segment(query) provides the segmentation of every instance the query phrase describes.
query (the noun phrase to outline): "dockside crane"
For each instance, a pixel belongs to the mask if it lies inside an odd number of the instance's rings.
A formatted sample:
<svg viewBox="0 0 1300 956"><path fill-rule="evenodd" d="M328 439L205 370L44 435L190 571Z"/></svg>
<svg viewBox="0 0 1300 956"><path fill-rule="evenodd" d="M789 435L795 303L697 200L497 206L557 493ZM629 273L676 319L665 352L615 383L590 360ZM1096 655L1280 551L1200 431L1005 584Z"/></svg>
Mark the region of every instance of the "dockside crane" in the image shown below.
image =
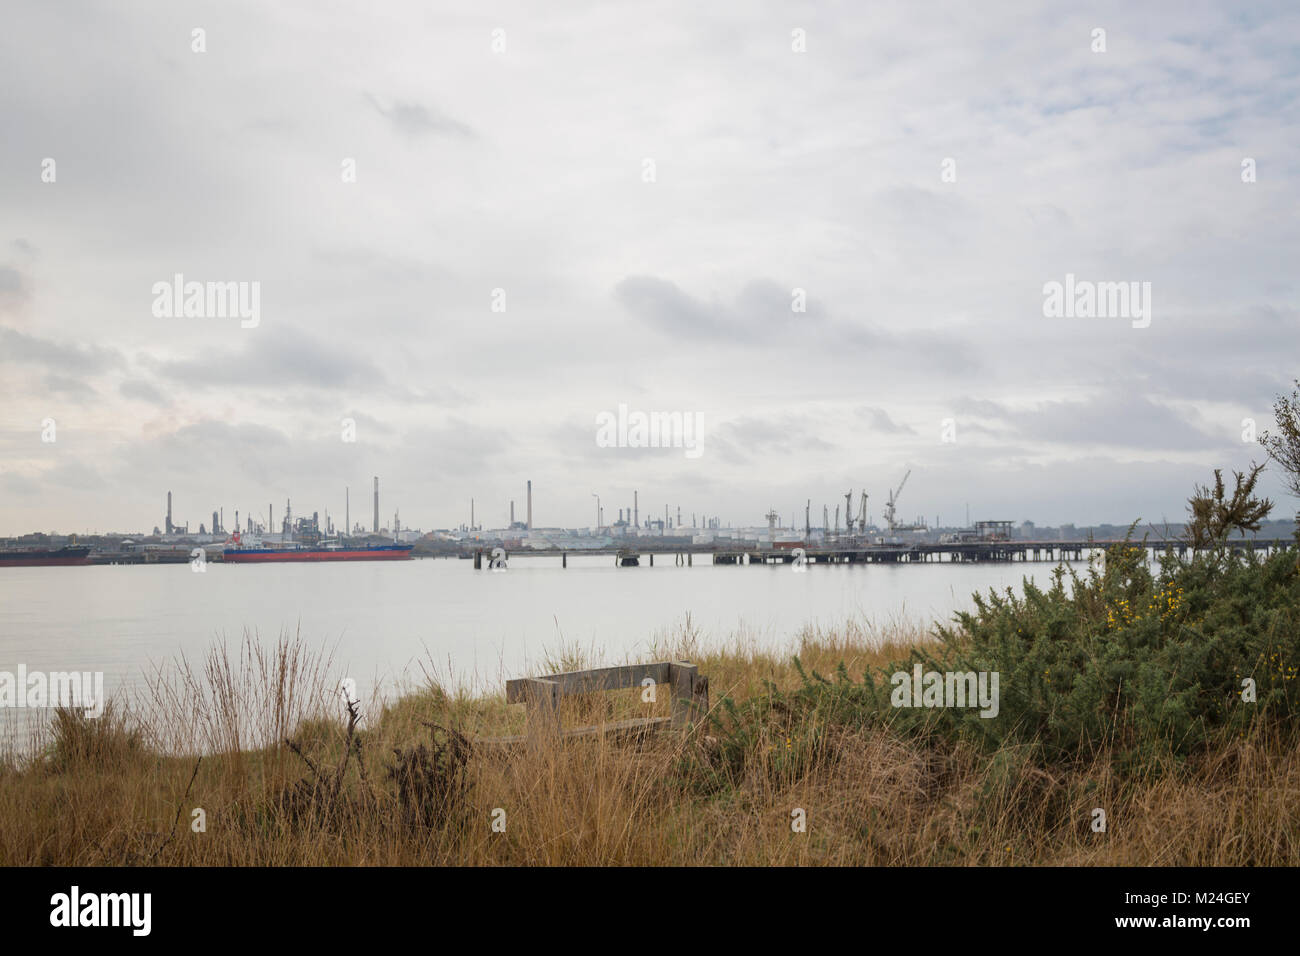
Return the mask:
<svg viewBox="0 0 1300 956"><path fill-rule="evenodd" d="M861 493L859 513L857 519L857 524L859 529L859 533L865 534L867 525L867 505L868 495L864 489Z"/></svg>
<svg viewBox="0 0 1300 956"><path fill-rule="evenodd" d="M910 468L896 490L890 493L885 509L884 515L889 531L908 531L925 530L924 524L913 524L899 525L896 520L896 506L898 498L910 475Z"/></svg>
<svg viewBox="0 0 1300 956"><path fill-rule="evenodd" d="M910 476L910 470L909 468L896 490L890 492L885 509L884 515L888 529L892 532L896 529L896 506L897 500L907 481Z"/></svg>

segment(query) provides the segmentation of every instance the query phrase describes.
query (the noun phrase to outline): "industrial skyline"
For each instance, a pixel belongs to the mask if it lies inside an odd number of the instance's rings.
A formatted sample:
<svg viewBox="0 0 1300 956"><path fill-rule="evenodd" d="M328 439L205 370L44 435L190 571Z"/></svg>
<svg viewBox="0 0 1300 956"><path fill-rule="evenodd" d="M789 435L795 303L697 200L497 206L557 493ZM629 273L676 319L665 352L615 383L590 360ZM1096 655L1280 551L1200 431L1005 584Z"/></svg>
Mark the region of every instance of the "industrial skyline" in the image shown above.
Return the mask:
<svg viewBox="0 0 1300 956"><path fill-rule="evenodd" d="M780 511L772 507L762 515L723 515L665 504L661 515L641 517L639 488L632 491L632 501L607 518L599 494L591 493L597 504L594 522L541 524L541 530L567 530L650 536L691 532L767 528L768 534L785 533L810 538L824 534L901 534L962 529L978 531L988 527L1032 529L1037 525L1051 526L1028 517L1008 518L972 517L968 503L964 516L929 516L898 505L910 477L909 470L895 488L887 491L878 515L868 507L872 498L864 488L843 493L845 505L821 503L815 513L812 498L806 499L803 510ZM344 487L344 524L336 525L329 505L295 517L291 497L287 497L278 522L274 503L268 503L265 523L254 518L250 510L241 524L241 509L234 509L234 526L226 526L224 503L211 512L211 524L173 519L173 490L166 491L164 519L153 527L78 529L59 527L0 534L0 538L17 538L33 534L152 534L172 537L225 536L235 533L290 539L304 531L325 537L407 534L408 539L430 532L483 532L518 537L534 530L532 479L524 481L527 521L516 521L514 498L506 503L508 519L498 520L478 509L475 499L470 499L468 521L438 526L400 524L400 509L395 509L391 524L380 521L379 475L373 477L373 519L370 528L350 521L350 488ZM1125 527L1132 522L1061 522L1063 528ZM1181 525L1181 517L1159 523L1175 529ZM1156 522L1144 522L1145 529L1163 532ZM1285 524L1285 511L1273 516Z"/></svg>
<svg viewBox="0 0 1300 956"><path fill-rule="evenodd" d="M390 18L243 7L196 53L187 11L126 7L86 30L81 6L19 3L0 37L6 146L0 162L0 535L48 529L150 528L159 521L159 489L183 489L191 528L217 507L327 501L351 516L343 491L378 475L412 527L457 527L476 509L504 523L525 475L545 489L546 524L590 525L599 493L610 517L642 491L641 517L669 506L743 517L843 501L845 490L866 488L877 502L911 469L905 500L929 516L987 515L1057 524L1181 520L1193 483L1263 458L1252 436L1270 426L1273 397L1290 390L1300 322L1293 265L1300 242L1300 80L1292 47L1300 12L1285 3L1195 5L1176 13L1109 0L1076 11L993 2L935 17L922 5L714 11L671 2L653 19L591 6L546 11L518 1L496 8L509 42L492 42L493 22L397 3ZM624 435L623 421L640 414L692 424L685 435ZM1135 316L1075 307L1116 297L1133 285ZM1270 470L1259 491L1292 508ZM204 307L215 296L256 314Z"/></svg>

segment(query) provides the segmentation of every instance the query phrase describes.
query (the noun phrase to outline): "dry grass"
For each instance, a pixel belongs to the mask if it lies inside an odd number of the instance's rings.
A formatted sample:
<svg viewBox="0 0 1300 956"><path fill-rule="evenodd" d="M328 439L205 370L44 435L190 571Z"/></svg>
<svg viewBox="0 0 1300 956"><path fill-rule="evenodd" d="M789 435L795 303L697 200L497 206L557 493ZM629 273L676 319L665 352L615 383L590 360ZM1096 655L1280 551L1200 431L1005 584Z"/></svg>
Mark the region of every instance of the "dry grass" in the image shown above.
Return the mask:
<svg viewBox="0 0 1300 956"><path fill-rule="evenodd" d="M494 695L429 683L358 722L350 719L323 662L295 637L264 650L248 638L234 654L216 648L202 666L158 673L151 705L130 714L114 709L95 722L60 714L47 752L0 768L0 864L313 865L660 865L669 864L1000 865L1294 865L1300 861L1300 755L1287 740L1257 737L1225 741L1202 758L1140 778L1121 775L1105 753L1086 767L1048 770L1004 750L991 758L859 728L803 728L814 741L803 761L782 759L792 744L775 733L756 742L738 781L710 795L687 785L682 758L709 759L710 737L663 734L644 740L570 739L548 749L503 751L465 744L477 736L520 732L523 710ZM791 690L800 680L788 657L736 646L707 650L688 621L680 633L652 648L646 659L690 658L710 677L712 699L762 694L767 680ZM882 632L858 627L806 634L795 649L807 669L830 673L843 660L854 675L898 657L927 635L919 629L894 624ZM612 719L642 709L633 693L566 700L565 721ZM570 648L552 660L568 668L597 663ZM1107 831L1099 834L1089 826L1095 806L1106 809ZM791 812L805 811L807 832L792 832ZM190 827L195 807L206 812L206 833Z"/></svg>

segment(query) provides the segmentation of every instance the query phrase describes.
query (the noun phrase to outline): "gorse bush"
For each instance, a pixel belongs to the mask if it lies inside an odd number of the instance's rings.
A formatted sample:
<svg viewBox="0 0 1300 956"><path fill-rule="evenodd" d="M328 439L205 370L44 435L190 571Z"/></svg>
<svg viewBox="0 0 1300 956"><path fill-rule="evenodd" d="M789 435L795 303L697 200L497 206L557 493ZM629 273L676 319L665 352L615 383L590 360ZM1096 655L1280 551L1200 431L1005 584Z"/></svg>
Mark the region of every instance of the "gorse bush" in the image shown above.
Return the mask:
<svg viewBox="0 0 1300 956"><path fill-rule="evenodd" d="M1000 714L988 721L967 710L939 711L936 721L996 747L1008 741L1035 743L1048 760L1087 756L1105 746L1143 764L1170 754L1183 756L1200 748L1214 731L1226 727L1242 732L1256 721L1291 722L1297 704L1296 666L1300 661L1300 564L1295 550L1261 557L1215 550L1181 562L1167 555L1153 574L1142 548L1118 544L1107 553L1103 571L1093 568L1082 575L1057 568L1052 585L1044 591L1026 582L1023 598L1010 593L976 597L974 610L957 616L957 627L939 628L940 648L926 666L941 670L995 670L1000 672ZM1254 701L1247 689L1246 678L1254 681Z"/></svg>
<svg viewBox="0 0 1300 956"><path fill-rule="evenodd" d="M1102 566L1083 573L1058 567L1046 589L1026 581L1020 597L1011 589L974 596L974 610L958 614L952 625L937 628L937 641L856 681L842 664L832 677L806 673L796 659L803 686L789 693L770 691L739 705L724 700L712 719L718 742L698 783L709 789L736 777L753 757L755 740L783 734L800 743L809 735L790 732L796 726L883 727L942 746L964 742L988 753L1013 749L1043 763L1086 761L1107 750L1124 765L1154 769L1195 752L1225 730L1243 734L1260 722L1292 732L1300 698L1300 555L1293 549L1264 557L1221 549L1182 560L1166 555L1153 572L1144 549L1127 543L1110 548ZM996 717L981 717L979 707L894 707L891 702L894 673L911 674L918 663L924 672L997 672L1000 703Z"/></svg>

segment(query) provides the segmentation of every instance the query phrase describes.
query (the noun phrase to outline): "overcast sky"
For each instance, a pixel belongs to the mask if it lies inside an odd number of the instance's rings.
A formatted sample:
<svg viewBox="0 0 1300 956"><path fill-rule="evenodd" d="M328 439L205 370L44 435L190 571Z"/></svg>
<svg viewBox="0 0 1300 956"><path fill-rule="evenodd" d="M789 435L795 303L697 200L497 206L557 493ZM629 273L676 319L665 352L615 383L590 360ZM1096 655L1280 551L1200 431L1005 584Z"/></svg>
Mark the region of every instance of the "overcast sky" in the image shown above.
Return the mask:
<svg viewBox="0 0 1300 956"><path fill-rule="evenodd" d="M642 517L672 508L757 525L769 507L798 518L865 486L877 521L888 489L912 469L899 513L950 523L990 517L1045 524L1180 520L1193 484L1262 456L1243 436L1243 418L1270 425L1272 399L1299 374L1296 264L1300 250L1300 10L1294 3L824 3L49 3L9 2L0 41L0 532L146 530L162 523L168 489L178 522L209 522L212 510L329 512L368 520L370 476L381 475L383 521L428 529L468 522L470 497L487 525L502 525L531 477L536 525L591 524L597 492L611 521L639 488ZM1121 317L1044 317L1044 284L1080 280L1150 282L1150 326ZM699 415L702 452L598 446L596 417L619 407ZM155 282L260 282L260 319L155 316ZM1297 507L1269 480L1282 517ZM356 442L342 441L342 419L356 421Z"/></svg>

